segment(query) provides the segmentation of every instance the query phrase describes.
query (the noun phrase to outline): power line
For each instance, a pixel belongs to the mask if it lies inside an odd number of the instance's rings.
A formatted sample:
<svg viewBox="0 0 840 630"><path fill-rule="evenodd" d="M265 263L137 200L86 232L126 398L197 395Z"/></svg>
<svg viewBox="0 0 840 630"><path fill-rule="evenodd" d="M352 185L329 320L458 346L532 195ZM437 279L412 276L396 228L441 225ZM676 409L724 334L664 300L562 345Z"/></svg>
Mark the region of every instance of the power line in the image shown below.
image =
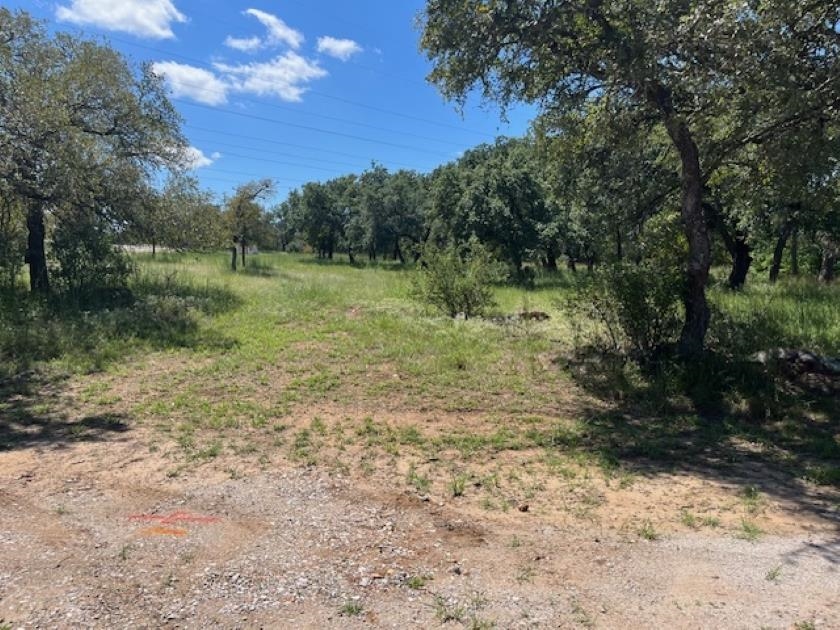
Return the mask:
<svg viewBox="0 0 840 630"><path fill-rule="evenodd" d="M479 135L490 139L495 138L494 134L425 118L374 106L314 90L308 88L308 94L369 110L390 115L408 120ZM204 68L213 68L213 65L193 57L169 51L109 35L108 39L130 46L185 60ZM280 108L283 107L278 105L241 97L242 100ZM371 68L362 68L377 72L379 72Z"/></svg>
<svg viewBox="0 0 840 630"><path fill-rule="evenodd" d="M281 165L298 167L302 166L310 170L317 170L330 173L341 174L345 173L345 171L341 171L334 169L325 168L308 165L303 165L292 162L281 161L259 157L254 157L231 153L227 153L228 156L247 160L251 160L271 163Z"/></svg>
<svg viewBox="0 0 840 630"><path fill-rule="evenodd" d="M346 162L342 162L317 158L313 158L290 153L277 152L272 150L259 149L254 147L223 142L212 140L213 147L240 149L262 153L272 156L279 156L311 161L326 164L330 164L356 169L359 165ZM224 156L242 157L248 159L264 159L256 157L236 155L236 154L226 152ZM301 164L300 166L309 166Z"/></svg>
<svg viewBox="0 0 840 630"><path fill-rule="evenodd" d="M230 170L217 168L215 166L206 168L212 168L212 170L208 176L212 176L212 173L216 172L220 173L245 176L252 180L261 178L255 176L253 172L234 171ZM264 179L270 179L274 181L284 181L299 184L300 180L295 178L277 177L268 176Z"/></svg>
<svg viewBox="0 0 840 630"><path fill-rule="evenodd" d="M376 144L443 157L450 157L442 152L428 150L382 140L377 140L356 135L330 130L308 125L304 125L282 121L275 119L211 106L193 102L183 99L173 98L172 101L190 106L214 111L240 117L304 130Z"/></svg>
<svg viewBox="0 0 840 630"><path fill-rule="evenodd" d="M440 143L460 148L463 144L410 132L387 128L320 113L310 112L279 104L260 101L252 98L238 97L241 102L252 103L284 111L290 111L297 114L353 125L377 131L411 137L421 140ZM219 91L208 88L199 83L182 80L179 82L192 90L216 96L221 95Z"/></svg>
<svg viewBox="0 0 840 630"><path fill-rule="evenodd" d="M281 146L287 146L301 149L314 151L369 161L373 159L369 156L365 156L316 147L292 143L233 133L200 127L187 123L184 127L197 131L230 137L261 142ZM392 164L415 170L417 167L404 163L391 161Z"/></svg>

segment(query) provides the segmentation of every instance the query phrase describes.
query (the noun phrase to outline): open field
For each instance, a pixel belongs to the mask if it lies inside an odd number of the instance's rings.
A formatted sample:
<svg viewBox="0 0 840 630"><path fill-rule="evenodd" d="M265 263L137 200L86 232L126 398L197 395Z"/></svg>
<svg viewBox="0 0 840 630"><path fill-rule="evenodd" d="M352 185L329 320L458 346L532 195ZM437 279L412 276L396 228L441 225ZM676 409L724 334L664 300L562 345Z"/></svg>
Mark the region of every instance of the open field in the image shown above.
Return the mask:
<svg viewBox="0 0 840 630"><path fill-rule="evenodd" d="M0 501L0 627L346 627L350 626L585 627L831 628L840 626L840 389L832 379L805 378L732 358L780 345L840 356L840 290L802 283L752 287L742 294L715 292L718 349L704 365L688 367L663 366L654 374L574 352L588 325L568 321L558 304L574 295L573 279L564 275L537 279L535 290L497 287L498 317L468 321L444 319L411 299L412 271L385 264L360 268L290 255L259 255L244 273L228 273L225 256L140 256L133 304L57 312L66 305L5 304L0 348ZM519 320L517 312L549 313L548 321Z"/></svg>

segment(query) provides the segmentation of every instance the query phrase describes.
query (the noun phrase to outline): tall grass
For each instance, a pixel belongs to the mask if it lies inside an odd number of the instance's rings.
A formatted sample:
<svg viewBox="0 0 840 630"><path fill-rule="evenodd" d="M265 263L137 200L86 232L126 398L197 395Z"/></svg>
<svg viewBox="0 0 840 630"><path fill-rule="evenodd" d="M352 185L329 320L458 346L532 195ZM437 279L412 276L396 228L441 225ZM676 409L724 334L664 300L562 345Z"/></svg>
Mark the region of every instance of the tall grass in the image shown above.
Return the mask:
<svg viewBox="0 0 840 630"><path fill-rule="evenodd" d="M724 316L713 322L712 333L728 338L735 344L736 349L742 352L753 352L778 347L800 348L831 356L840 356L840 284L826 286L809 279L788 279L775 285L755 280L739 293L717 288L712 293L712 301Z"/></svg>

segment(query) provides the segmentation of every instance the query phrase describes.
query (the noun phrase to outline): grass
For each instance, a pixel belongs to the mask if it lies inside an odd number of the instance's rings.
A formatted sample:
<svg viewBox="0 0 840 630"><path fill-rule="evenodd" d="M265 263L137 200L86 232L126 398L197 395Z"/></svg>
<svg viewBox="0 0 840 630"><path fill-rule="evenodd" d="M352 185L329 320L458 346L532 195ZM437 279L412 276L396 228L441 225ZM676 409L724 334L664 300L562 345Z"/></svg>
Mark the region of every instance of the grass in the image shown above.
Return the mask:
<svg viewBox="0 0 840 630"><path fill-rule="evenodd" d="M637 527L636 531L639 536L645 540L652 541L658 540L660 536L659 534L650 520L646 519Z"/></svg>
<svg viewBox="0 0 840 630"><path fill-rule="evenodd" d="M746 519L742 519L740 528L738 531L738 537L748 541L756 541L765 533L754 523Z"/></svg>
<svg viewBox="0 0 840 630"><path fill-rule="evenodd" d="M467 483L469 479L469 476L462 474L458 474L453 477L449 484L449 490L452 497L455 498L463 496L465 492Z"/></svg>
<svg viewBox="0 0 840 630"><path fill-rule="evenodd" d="M781 565L778 565L766 573L765 578L768 581L774 582L774 581L778 580L781 574L782 570Z"/></svg>
<svg viewBox="0 0 840 630"><path fill-rule="evenodd" d="M738 295L714 288L710 298L722 315L715 318L710 338L718 350L696 365L665 364L649 371L602 357L581 365L575 362L573 326L554 307L561 297L575 297L568 275L538 276L533 290L510 286L494 287L498 316L538 310L550 314L550 321L514 323L477 319L466 321L443 318L410 297L414 270L387 263L358 266L316 263L307 255L263 254L251 258L246 273L229 272L227 255L168 254L155 260L142 255L126 301L80 306L19 296L0 302L0 411L0 450L45 441L102 439L140 423L159 430L154 442L159 453L182 458L171 467L176 476L185 461L197 466L233 455L267 463L281 457L303 465L354 466L371 475L385 466L420 494L481 500L486 509L508 509L510 495L530 501L552 484L577 489L583 498L573 513L589 518L602 501L588 479L593 470L618 491L630 491L644 473L666 472L713 457L716 462L738 462L745 456L738 444L751 444L751 458L815 483L840 486L840 397L823 396L734 356L774 346L807 347L826 354L840 354L840 290L797 281L771 286L756 282ZM91 416L71 426L63 426L61 387L84 375L77 400ZM505 459L534 463L534 473L517 469L518 479L487 470L488 461ZM769 490L745 490L741 499L748 518L761 513ZM690 528L720 525L686 513L679 518ZM471 476L451 472L469 468Z"/></svg>
<svg viewBox="0 0 840 630"><path fill-rule="evenodd" d="M462 622L466 615L465 607L455 602L450 602L444 596L436 595L434 601L434 605L436 617L439 622L443 624L450 622Z"/></svg>
<svg viewBox="0 0 840 630"><path fill-rule="evenodd" d="M343 616L353 617L361 615L364 609L361 603L355 600L347 600L341 607L339 613Z"/></svg>
<svg viewBox="0 0 840 630"><path fill-rule="evenodd" d="M408 588L415 590L419 590L424 588L432 579L432 577L428 575L413 575L406 579L405 584Z"/></svg>

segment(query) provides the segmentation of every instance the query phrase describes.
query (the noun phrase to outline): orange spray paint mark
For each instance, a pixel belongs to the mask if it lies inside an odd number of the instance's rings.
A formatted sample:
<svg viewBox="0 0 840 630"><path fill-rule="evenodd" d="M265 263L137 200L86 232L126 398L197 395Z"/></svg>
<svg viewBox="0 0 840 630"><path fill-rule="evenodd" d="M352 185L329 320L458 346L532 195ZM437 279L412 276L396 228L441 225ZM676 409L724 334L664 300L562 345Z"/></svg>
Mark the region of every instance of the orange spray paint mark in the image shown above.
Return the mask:
<svg viewBox="0 0 840 630"><path fill-rule="evenodd" d="M187 535L187 529L159 526L154 526L141 530L140 534L144 536L171 536L182 537Z"/></svg>

